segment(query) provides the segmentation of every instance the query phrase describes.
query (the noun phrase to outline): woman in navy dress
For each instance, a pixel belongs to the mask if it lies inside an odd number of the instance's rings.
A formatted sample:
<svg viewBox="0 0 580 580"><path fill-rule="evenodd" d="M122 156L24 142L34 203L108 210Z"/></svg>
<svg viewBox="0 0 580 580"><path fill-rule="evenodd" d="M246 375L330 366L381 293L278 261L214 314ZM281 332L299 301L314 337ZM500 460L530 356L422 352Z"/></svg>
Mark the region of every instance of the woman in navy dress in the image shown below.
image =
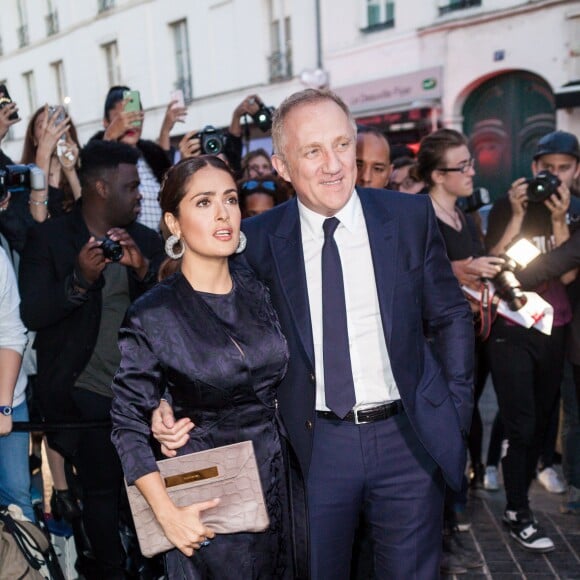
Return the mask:
<svg viewBox="0 0 580 580"><path fill-rule="evenodd" d="M215 579L278 579L291 577L288 532L288 503L277 416L276 385L284 375L288 358L287 347L266 289L248 270L230 267L229 257L244 244L240 239L240 214L236 185L226 165L214 156L203 156L182 161L169 170L159 198L166 223L173 236L167 247L170 255L183 250L181 271L169 277L133 304L120 331L121 364L113 383L114 400L112 409L113 437L129 484L135 483L147 500L166 535L177 548L166 553L167 578ZM216 534L201 522L200 513L218 505L214 500L181 508L175 506L165 491L150 444L151 414L166 391L170 394L177 419L189 418L195 425L179 455L252 439L271 525L264 533Z"/></svg>

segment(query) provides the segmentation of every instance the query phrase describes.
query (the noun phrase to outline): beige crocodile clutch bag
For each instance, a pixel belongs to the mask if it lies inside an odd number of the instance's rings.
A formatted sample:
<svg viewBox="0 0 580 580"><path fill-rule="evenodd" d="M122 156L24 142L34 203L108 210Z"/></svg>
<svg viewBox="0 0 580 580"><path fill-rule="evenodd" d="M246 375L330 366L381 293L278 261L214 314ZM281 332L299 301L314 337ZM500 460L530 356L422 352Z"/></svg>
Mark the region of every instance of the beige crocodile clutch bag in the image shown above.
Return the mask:
<svg viewBox="0 0 580 580"><path fill-rule="evenodd" d="M203 512L202 517L203 523L213 529L216 533L261 532L268 528L269 522L252 442L247 441L207 450L169 459L162 460L157 463L168 493L176 506L182 507L220 497L220 503L214 508ZM149 505L135 485L127 485L127 492L141 551L144 556L151 557L157 554L174 548L163 532Z"/></svg>

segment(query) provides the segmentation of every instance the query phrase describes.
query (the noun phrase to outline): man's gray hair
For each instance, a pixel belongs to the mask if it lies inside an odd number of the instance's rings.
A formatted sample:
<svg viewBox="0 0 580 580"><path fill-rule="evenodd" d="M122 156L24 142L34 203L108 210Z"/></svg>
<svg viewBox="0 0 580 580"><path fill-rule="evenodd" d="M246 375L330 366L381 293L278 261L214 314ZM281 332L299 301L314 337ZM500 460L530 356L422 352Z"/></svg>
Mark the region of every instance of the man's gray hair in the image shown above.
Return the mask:
<svg viewBox="0 0 580 580"><path fill-rule="evenodd" d="M272 139L274 152L278 157L285 158L284 144L284 122L290 112L294 109L306 104L314 104L326 101L330 101L336 103L344 112L347 116L354 130L355 136L357 131L356 123L348 107L342 99L335 93L329 90L323 89L313 89L309 88L292 94L285 99L275 111L273 116L272 131Z"/></svg>

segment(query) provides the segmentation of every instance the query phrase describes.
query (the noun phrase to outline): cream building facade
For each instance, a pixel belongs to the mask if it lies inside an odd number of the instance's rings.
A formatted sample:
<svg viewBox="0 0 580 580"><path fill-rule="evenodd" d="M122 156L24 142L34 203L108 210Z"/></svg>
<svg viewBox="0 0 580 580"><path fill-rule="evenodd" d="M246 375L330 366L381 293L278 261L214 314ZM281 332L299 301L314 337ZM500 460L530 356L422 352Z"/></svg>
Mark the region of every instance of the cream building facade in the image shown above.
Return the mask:
<svg viewBox="0 0 580 580"><path fill-rule="evenodd" d="M1 147L15 160L20 156L27 117L44 102L55 104L65 100L83 143L102 126L104 96L111 84L125 84L140 90L146 114L144 137L156 138L172 89L183 88L190 110L185 124L174 127L175 135L205 125L228 126L233 109L247 94L258 93L266 104L276 106L287 95L306 86L328 85L344 97L360 123L379 125L393 142L416 144L422 135L439 126L452 126L469 134L483 184L492 186L496 196L511 178L528 167L532 149L540 136L556 127L580 134L580 83L580 45L580 0L13 0L1 0L4 15L0 23L0 82L5 82L14 100L18 102L24 122L15 125Z"/></svg>

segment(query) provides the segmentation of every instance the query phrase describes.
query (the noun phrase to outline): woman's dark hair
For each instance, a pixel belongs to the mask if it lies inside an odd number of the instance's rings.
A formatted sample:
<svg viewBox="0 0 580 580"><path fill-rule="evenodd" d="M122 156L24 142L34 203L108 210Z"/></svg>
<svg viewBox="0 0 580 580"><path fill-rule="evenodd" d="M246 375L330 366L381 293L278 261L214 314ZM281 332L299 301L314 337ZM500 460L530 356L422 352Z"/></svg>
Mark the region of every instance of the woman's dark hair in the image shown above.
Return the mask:
<svg viewBox="0 0 580 580"><path fill-rule="evenodd" d="M45 106L41 107L35 112L30 120L26 130L21 161L24 164L35 163L36 155L38 144L35 143L34 128L36 122L39 116L45 111ZM74 124L71 119L69 133L71 138L80 149L81 147L78 139L78 135Z"/></svg>
<svg viewBox="0 0 580 580"><path fill-rule="evenodd" d="M445 157L447 150L462 146L467 146L467 139L463 134L455 130L449 129L441 129L428 135L421 140L420 147L417 158L417 172L419 177L423 181L430 187L434 185L431 174L435 170L445 166Z"/></svg>
<svg viewBox="0 0 580 580"><path fill-rule="evenodd" d="M110 88L105 99L104 110L104 117L107 121L111 121L110 120L109 112L114 108L117 103L123 100L125 91L130 91L129 87L125 86L118 85Z"/></svg>
<svg viewBox="0 0 580 580"><path fill-rule="evenodd" d="M411 166L416 165L417 162L415 158L410 157L406 156L396 158L393 162L393 169L399 169L403 167Z"/></svg>
<svg viewBox="0 0 580 580"><path fill-rule="evenodd" d="M251 161L258 157L263 157L269 160L271 165L271 157L266 150L262 148L258 148L247 153L242 160L241 165L242 175L245 175Z"/></svg>
<svg viewBox="0 0 580 580"><path fill-rule="evenodd" d="M21 163L24 164L36 163L36 156L38 145L35 140L34 131L35 124L39 116L46 110L44 106L36 110L30 120L25 133ZM72 207L74 203L74 196L70 184L63 171L61 171L59 187L63 193L62 207L64 211L69 211ZM81 148L76 128L71 119L69 122L70 126L68 132L72 140L77 146L80 152ZM79 170L79 160L77 160L76 170ZM46 113L50 116L50 111Z"/></svg>
<svg viewBox="0 0 580 580"><path fill-rule="evenodd" d="M232 172L224 161L218 157L211 155L204 155L197 157L189 158L182 160L168 170L162 184L159 197L160 206L163 213L170 213L178 217L178 207L182 200L185 196L188 183L191 177L195 175L198 171L209 166L224 171L234 179Z"/></svg>

